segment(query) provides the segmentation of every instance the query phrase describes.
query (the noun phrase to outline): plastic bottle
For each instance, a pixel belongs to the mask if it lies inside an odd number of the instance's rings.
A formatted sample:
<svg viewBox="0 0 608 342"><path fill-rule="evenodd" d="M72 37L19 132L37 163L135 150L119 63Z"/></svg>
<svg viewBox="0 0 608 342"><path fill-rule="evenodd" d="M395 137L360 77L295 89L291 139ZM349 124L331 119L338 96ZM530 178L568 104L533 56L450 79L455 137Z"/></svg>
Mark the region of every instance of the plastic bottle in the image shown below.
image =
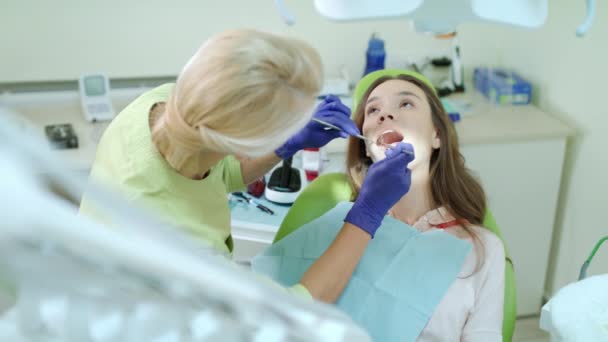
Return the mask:
<svg viewBox="0 0 608 342"><path fill-rule="evenodd" d="M369 73L377 70L381 70L385 68L385 61L386 55L384 47L384 42L381 38L380 40L374 32L371 37L368 43L368 48L366 54L366 65L365 70L363 76Z"/></svg>

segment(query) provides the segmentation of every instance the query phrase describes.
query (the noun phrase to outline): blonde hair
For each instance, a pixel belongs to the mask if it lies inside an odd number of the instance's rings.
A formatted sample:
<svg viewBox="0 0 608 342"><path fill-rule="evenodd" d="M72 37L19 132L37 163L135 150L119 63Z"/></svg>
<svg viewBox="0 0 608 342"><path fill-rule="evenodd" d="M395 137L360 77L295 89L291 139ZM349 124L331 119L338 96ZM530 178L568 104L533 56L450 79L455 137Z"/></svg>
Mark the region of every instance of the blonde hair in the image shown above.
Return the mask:
<svg viewBox="0 0 608 342"><path fill-rule="evenodd" d="M165 112L155 123L152 129L152 138L158 148L162 150L165 158L170 165L179 170L186 161L203 150L229 154L234 153L254 157L273 151L310 120L315 98L322 88L322 70L320 56L311 46L302 41L273 34L252 30L232 30L216 35L205 42L184 67L168 100Z"/></svg>

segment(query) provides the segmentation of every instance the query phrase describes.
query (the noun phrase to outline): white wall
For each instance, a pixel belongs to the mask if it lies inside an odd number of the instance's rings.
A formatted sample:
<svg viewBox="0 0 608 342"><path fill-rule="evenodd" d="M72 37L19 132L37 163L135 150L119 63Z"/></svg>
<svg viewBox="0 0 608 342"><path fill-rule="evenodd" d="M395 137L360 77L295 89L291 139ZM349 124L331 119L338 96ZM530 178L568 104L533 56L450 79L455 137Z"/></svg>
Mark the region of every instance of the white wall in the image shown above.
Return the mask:
<svg viewBox="0 0 608 342"><path fill-rule="evenodd" d="M547 112L559 117L577 129L579 134L571 140L566 159L553 250L547 285L550 294L571 281L576 280L580 266L587 257L596 241L602 236L608 235L608 221L605 216L608 211L608 133L607 78L608 44L606 38L608 31L608 2L598 0L596 22L586 37L580 39L575 37L575 30L585 17L583 1L561 0L551 0L548 22L541 30L525 31L501 27L487 27L481 32L474 34L472 26L462 31L463 51L466 65L471 67L477 64L491 63L513 68L532 81L535 87L534 103ZM590 273L608 273L608 245L604 245L596 257L590 269Z"/></svg>
<svg viewBox="0 0 608 342"><path fill-rule="evenodd" d="M295 14L298 20L295 26L289 27L282 22L272 0L180 0L176 1L156 0L93 0L89 1L71 0L42 1L38 0L3 0L0 6L0 45L2 52L0 67L0 82L52 80L74 80L83 72L102 71L113 77L171 76L177 74L190 56L208 36L228 28L247 27L286 33L305 39L321 52L328 76L338 75L340 66L346 65L354 78L359 77L363 70L365 49L371 33L378 32L386 41L389 59L408 54L432 51L448 51L448 43L415 34L406 21L376 21L342 24L332 23L318 15L313 8L313 0L286 0L286 4Z"/></svg>

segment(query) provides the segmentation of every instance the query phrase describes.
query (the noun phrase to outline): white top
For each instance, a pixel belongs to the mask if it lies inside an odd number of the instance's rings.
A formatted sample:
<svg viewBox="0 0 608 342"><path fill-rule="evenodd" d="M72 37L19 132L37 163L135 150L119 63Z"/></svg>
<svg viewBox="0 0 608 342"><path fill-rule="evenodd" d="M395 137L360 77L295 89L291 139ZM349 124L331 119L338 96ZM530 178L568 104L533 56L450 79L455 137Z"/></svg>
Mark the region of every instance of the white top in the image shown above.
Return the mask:
<svg viewBox="0 0 608 342"><path fill-rule="evenodd" d="M474 231L477 235L481 244L477 243L468 256L458 277L448 290L420 335L416 341L457 341L502 342L502 331L504 300L505 276L505 255L502 242L497 236L485 228L474 226ZM415 228L422 232L434 229L433 225L452 221L453 217L442 208L430 211L414 224ZM454 226L446 229L447 232L461 238L471 241L470 237L461 226ZM482 255L482 263L478 265L478 255Z"/></svg>

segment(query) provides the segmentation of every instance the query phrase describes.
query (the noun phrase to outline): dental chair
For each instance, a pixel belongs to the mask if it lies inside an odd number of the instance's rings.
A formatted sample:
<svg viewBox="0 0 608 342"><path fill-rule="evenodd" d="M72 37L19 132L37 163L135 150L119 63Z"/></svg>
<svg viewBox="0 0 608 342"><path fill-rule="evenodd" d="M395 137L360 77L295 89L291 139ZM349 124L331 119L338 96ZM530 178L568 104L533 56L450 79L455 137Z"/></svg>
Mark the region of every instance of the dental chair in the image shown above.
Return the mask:
<svg viewBox="0 0 608 342"><path fill-rule="evenodd" d="M279 229L276 235L273 243L275 243L288 235L307 223L321 216L340 202L353 200L353 192L347 180L346 174L340 173L331 173L320 176L305 188L288 212ZM505 244L506 265L505 271L504 317L503 322L503 341L511 341L513 335L516 316L516 292L513 266L507 249ZM482 225L494 233L504 242L502 235L491 213L487 211Z"/></svg>

